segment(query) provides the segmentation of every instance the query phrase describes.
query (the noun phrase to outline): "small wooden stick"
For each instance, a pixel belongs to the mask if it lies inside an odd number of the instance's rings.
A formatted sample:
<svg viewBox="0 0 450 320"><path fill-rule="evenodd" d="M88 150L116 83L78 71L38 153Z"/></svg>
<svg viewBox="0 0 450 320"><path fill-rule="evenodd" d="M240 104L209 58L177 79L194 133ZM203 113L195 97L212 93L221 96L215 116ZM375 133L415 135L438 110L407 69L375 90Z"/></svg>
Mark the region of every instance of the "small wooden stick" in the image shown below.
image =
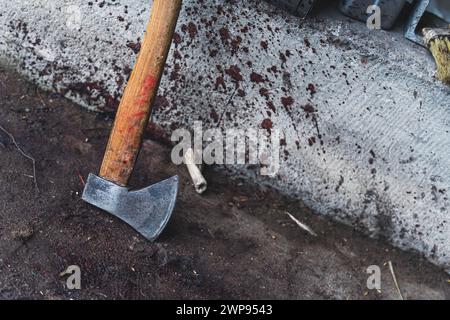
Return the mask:
<svg viewBox="0 0 450 320"><path fill-rule="evenodd" d="M32 161L33 169L33 176L35 188L38 193L40 192L40 191L37 180L36 165L36 160L30 155L25 152L18 144L14 136L2 126L0 124L0 130L4 132L7 136L8 135L11 140L21 155L28 159Z"/></svg>
<svg viewBox="0 0 450 320"><path fill-rule="evenodd" d="M390 270L394 283L398 293L401 300L404 300L404 298L401 291L395 274L392 262L390 261L388 261L389 270Z"/></svg>

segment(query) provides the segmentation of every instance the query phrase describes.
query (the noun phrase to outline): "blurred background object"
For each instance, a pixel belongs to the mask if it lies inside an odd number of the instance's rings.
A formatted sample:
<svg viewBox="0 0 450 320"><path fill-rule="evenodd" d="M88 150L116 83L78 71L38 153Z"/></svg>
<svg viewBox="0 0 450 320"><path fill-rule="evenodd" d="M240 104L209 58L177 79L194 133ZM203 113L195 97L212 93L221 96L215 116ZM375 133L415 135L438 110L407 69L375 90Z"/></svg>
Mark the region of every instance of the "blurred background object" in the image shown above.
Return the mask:
<svg viewBox="0 0 450 320"><path fill-rule="evenodd" d="M316 2L316 0L265 0L268 2L286 10L289 12L302 18L304 18L309 14L313 7Z"/></svg>
<svg viewBox="0 0 450 320"><path fill-rule="evenodd" d="M423 31L424 39L426 44L436 61L437 69L436 77L440 80L450 85L450 29L426 28Z"/></svg>
<svg viewBox="0 0 450 320"><path fill-rule="evenodd" d="M378 6L380 8L381 20L381 29L391 29L394 25L403 9L407 1L408 0L340 0L340 10L346 15L351 17L362 21L366 21L371 14L367 13L369 6L374 5Z"/></svg>
<svg viewBox="0 0 450 320"><path fill-rule="evenodd" d="M448 0L431 0L430 4L428 8L428 11L434 14L449 23L450 23L450 1Z"/></svg>

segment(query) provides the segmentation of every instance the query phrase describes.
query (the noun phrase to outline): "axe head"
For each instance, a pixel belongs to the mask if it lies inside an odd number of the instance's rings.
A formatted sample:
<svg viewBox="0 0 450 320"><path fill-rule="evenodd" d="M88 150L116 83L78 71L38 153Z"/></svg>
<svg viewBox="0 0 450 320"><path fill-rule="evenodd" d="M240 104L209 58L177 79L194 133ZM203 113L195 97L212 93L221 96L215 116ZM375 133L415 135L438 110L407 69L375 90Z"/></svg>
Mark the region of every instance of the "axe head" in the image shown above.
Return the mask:
<svg viewBox="0 0 450 320"><path fill-rule="evenodd" d="M90 174L87 180L82 199L87 202L116 216L127 223L147 239L153 241L161 234L172 214L175 204L178 191L178 176L175 176L146 188L134 191L129 191L128 188L120 186L93 174Z"/></svg>

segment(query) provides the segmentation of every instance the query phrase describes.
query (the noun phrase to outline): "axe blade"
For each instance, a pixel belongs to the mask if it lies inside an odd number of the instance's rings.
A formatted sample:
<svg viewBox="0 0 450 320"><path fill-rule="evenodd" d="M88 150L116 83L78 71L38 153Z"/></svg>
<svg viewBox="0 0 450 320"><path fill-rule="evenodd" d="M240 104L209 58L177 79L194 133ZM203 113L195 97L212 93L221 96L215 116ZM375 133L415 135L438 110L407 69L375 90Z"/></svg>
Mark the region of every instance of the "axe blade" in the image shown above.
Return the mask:
<svg viewBox="0 0 450 320"><path fill-rule="evenodd" d="M120 186L107 180L90 173L81 199L87 202L114 215L128 224L147 239L153 241L159 236L165 227L171 216L175 206L178 190L178 176L174 176L168 179L139 190L129 192L128 188Z"/></svg>

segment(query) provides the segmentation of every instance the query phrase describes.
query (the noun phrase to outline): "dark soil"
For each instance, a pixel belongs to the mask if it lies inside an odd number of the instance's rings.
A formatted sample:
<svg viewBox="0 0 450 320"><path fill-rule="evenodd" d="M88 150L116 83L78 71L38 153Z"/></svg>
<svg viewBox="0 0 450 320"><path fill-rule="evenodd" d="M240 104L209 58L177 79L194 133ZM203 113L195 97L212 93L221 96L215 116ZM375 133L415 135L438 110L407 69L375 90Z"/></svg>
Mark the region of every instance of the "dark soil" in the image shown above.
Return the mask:
<svg viewBox="0 0 450 320"><path fill-rule="evenodd" d="M98 171L111 125L110 120L84 110L57 95L43 92L11 72L0 71L0 125L12 134L20 148L36 160L37 181L40 191L34 186L32 161L22 155L8 135L0 131L0 298L63 299L163 299L167 298L200 299L266 298L287 299L395 299L399 297L386 263L392 260L403 297L410 299L426 298L450 299L449 276L414 254L402 252L381 241L370 239L347 227L330 222L312 212L299 201L291 200L269 190L261 190L242 181L233 181L209 168L205 169L210 188L204 196L197 195L190 184L185 167L171 165L169 148L150 141L145 143L132 183L135 188L178 174L181 179L180 195L174 215L162 237L155 243L149 243L121 221L83 202L80 197L87 174ZM66 286L66 279L59 274L71 265L79 265L82 275L82 290L69 290ZM367 266L378 264L382 271L382 292L366 289ZM288 211L316 232L319 237L313 237L298 227L283 211Z"/></svg>

